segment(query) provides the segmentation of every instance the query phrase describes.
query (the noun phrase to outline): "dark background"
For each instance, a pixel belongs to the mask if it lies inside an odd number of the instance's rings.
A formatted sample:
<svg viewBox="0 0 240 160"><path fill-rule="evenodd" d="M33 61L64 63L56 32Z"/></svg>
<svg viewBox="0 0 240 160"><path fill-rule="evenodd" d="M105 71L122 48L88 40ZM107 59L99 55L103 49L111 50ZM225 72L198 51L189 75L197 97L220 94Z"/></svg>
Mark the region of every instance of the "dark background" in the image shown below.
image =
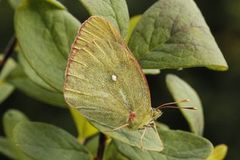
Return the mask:
<svg viewBox="0 0 240 160"><path fill-rule="evenodd" d="M198 93L202 100L205 116L205 129L204 136L210 140L215 145L223 143L227 144L229 148L227 159L233 160L240 158L240 140L239 136L240 126L240 108L239 104L240 92L240 54L240 0L197 0L196 2L203 14L211 30L229 65L229 70L226 72L217 72L202 68L185 69L181 71L169 70L162 71L160 75L152 76L147 77L151 91L153 104L155 106L172 100L166 88L165 77L166 73L175 73L192 85ZM3 135L2 128L2 117L4 112L10 108L16 108L24 112L31 120L36 121L47 122L64 128L73 134L76 134L75 127L67 110L44 104L26 96L19 91L15 91L4 103L0 105L0 116L1 120L0 127L0 135ZM8 41L14 32L13 27L13 16L14 12L5 0L0 1L0 51L2 53ZM180 113L176 110L168 110L159 120L168 124L171 128L188 130L188 126ZM70 12L82 22L89 16L86 11L77 0L62 0L61 2L67 7ZM130 16L143 13L156 0L128 0ZM0 160L5 158L0 156Z"/></svg>

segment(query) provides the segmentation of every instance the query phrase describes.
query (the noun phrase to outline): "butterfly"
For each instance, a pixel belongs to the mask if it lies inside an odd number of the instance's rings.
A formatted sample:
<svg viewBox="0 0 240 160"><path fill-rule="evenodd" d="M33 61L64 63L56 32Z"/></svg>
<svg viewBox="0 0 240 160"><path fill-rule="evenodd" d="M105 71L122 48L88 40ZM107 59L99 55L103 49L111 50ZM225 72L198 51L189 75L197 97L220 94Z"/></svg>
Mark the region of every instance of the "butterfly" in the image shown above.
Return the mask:
<svg viewBox="0 0 240 160"><path fill-rule="evenodd" d="M92 16L82 24L72 46L67 65L65 74L64 91L64 96L67 103L71 106L75 108L96 127L107 134L133 145L139 147L135 135L138 134L140 138L141 143L140 147L146 149L160 151L163 149L163 145L157 132L154 120L161 116L162 112L159 109L165 105L152 109L149 88L146 79L138 62L125 43L117 29L107 20L99 16ZM155 145L149 144L149 140L154 141ZM110 129L114 132L107 132L106 128ZM126 136L122 138L118 137Z"/></svg>

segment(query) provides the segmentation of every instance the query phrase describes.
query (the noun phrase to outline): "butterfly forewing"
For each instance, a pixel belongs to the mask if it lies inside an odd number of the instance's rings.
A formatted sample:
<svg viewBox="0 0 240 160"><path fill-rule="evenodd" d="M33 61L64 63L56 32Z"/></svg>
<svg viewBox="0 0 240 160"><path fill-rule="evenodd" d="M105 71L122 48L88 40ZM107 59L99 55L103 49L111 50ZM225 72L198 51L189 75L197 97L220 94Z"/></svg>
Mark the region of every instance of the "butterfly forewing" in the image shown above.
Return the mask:
<svg viewBox="0 0 240 160"><path fill-rule="evenodd" d="M80 48L84 47L86 44L90 43L94 40L103 40L114 41L122 44L124 42L121 37L120 33L107 21L103 18L98 16L92 16L82 24L81 28L80 28L77 36L76 37L73 47Z"/></svg>
<svg viewBox="0 0 240 160"><path fill-rule="evenodd" d="M137 116L143 120L147 119L146 121L151 119L151 108L149 91L144 78L136 61L129 52L129 50L123 45L113 41L103 40L94 40L82 48L73 52L69 57L64 90L65 99L70 105L75 107L86 117L91 121L107 126L111 128L115 128L127 123L130 111L136 112Z"/></svg>

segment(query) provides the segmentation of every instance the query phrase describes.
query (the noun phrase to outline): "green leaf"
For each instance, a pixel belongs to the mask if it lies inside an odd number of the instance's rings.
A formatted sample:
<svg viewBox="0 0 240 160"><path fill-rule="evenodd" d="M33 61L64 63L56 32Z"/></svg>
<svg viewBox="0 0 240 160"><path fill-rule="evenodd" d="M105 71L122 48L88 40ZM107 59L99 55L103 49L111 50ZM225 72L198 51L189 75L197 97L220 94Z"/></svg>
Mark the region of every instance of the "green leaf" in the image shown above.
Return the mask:
<svg viewBox="0 0 240 160"><path fill-rule="evenodd" d="M129 24L129 26L127 38L127 42L128 42L132 34L132 33L136 27L138 23L141 18L141 15L136 15L138 16L131 17ZM160 69L143 69L144 74L146 74L153 75L158 74L160 73Z"/></svg>
<svg viewBox="0 0 240 160"><path fill-rule="evenodd" d="M170 130L169 126L165 125L167 124L156 122L156 125L158 132L161 132L162 130L167 131L165 130Z"/></svg>
<svg viewBox="0 0 240 160"><path fill-rule="evenodd" d="M204 127L204 118L203 111L200 99L194 89L181 79L174 75L170 74L171 75L167 75L166 80L167 86L173 97L174 97L175 101L184 100L182 99L187 99L191 100L189 102L179 103L177 104L181 107L192 107L196 108L196 110L180 109L182 113L186 119L189 125L192 132L199 135L202 135Z"/></svg>
<svg viewBox="0 0 240 160"><path fill-rule="evenodd" d="M12 8L15 9L18 7L21 1L22 0L8 0L9 3Z"/></svg>
<svg viewBox="0 0 240 160"><path fill-rule="evenodd" d="M160 70L158 69L143 69L144 74L155 75L160 73Z"/></svg>
<svg viewBox="0 0 240 160"><path fill-rule="evenodd" d="M8 60L5 65L3 69L0 74L0 92L1 90L0 95L0 104L5 100L6 100L9 95L13 92L14 88L11 84L7 83L5 79L8 77L9 73L11 73L12 70L16 67L16 63L12 59L8 59ZM0 57L0 61L1 61L3 57L1 54Z"/></svg>
<svg viewBox="0 0 240 160"><path fill-rule="evenodd" d="M139 61L143 68L162 69L170 68L173 69L195 67L207 67L211 69L222 71L228 69L227 64L210 31L201 13L193 0L159 0L154 4L144 13L132 35L128 45Z"/></svg>
<svg viewBox="0 0 240 160"><path fill-rule="evenodd" d="M141 19L141 15L137 15L132 17L131 18L129 22L128 32L127 37L127 42L128 42L132 34L132 33L137 25L140 19Z"/></svg>
<svg viewBox="0 0 240 160"><path fill-rule="evenodd" d="M140 19L141 19L141 15L137 15L133 17L131 17L129 24L127 38L127 42L128 42L132 34L132 33L137 25ZM155 74L159 74L160 72L160 70L158 69L143 69L144 74L155 75Z"/></svg>
<svg viewBox="0 0 240 160"><path fill-rule="evenodd" d="M19 47L26 61L38 77L56 91L62 92L62 90L64 79L64 74L66 66L68 54L78 28L80 24L60 3L55 0L24 0L16 10L14 22L15 22L15 29L17 38L19 43ZM39 83L39 78L33 82Z"/></svg>
<svg viewBox="0 0 240 160"><path fill-rule="evenodd" d="M128 160L128 158L123 155L118 151L116 146L115 143L111 142L106 148L104 154L104 160Z"/></svg>
<svg viewBox="0 0 240 160"><path fill-rule="evenodd" d="M41 87L54 92L58 92L59 91L55 91L57 90L51 86L44 81L39 75L30 65L27 60L24 56L23 51L18 47L19 48L18 51L18 59L21 66L22 66L25 73L29 78L31 80L35 83Z"/></svg>
<svg viewBox="0 0 240 160"><path fill-rule="evenodd" d="M8 77L8 82L12 84L18 89L25 93L25 94L38 100L52 105L57 106L66 107L66 105L64 99L63 94L55 91L56 92L47 89L37 84L28 78L24 72L21 66L17 66Z"/></svg>
<svg viewBox="0 0 240 160"><path fill-rule="evenodd" d="M84 146L77 142L77 139L65 131L57 127L50 125L42 123L30 122L22 122L17 125L14 130L14 139L16 144L23 152L36 160L80 160L78 159L84 160L88 160L92 159L90 154Z"/></svg>
<svg viewBox="0 0 240 160"><path fill-rule="evenodd" d="M141 145L141 137L143 133L143 131L141 130L131 130L125 129L115 130L117 131L110 130L110 128L106 126L106 127L93 122L93 125L100 130L100 131L114 139L118 140L132 146L140 148L144 147L145 150L151 150L158 151L162 150L162 143L159 137L158 133L155 129L151 127L147 128L144 136L142 140L143 143Z"/></svg>
<svg viewBox="0 0 240 160"><path fill-rule="evenodd" d="M11 59L6 60L8 61L6 62L4 67L2 71L1 72L0 76L0 80L2 80L6 79L9 74L16 66L16 64L14 60L10 58ZM0 62L3 58L2 54L1 53L0 56Z"/></svg>
<svg viewBox="0 0 240 160"><path fill-rule="evenodd" d="M224 144L219 145L215 146L215 147L212 153L207 159L208 160L224 160L224 159L226 156L228 149L228 147Z"/></svg>
<svg viewBox="0 0 240 160"><path fill-rule="evenodd" d="M6 100L13 91L14 89L14 87L8 83L4 81L0 80L0 91L1 89L0 96L0 104Z"/></svg>
<svg viewBox="0 0 240 160"><path fill-rule="evenodd" d="M80 112L73 108L70 108L71 113L73 117L73 119L77 128L78 132L78 138L80 142L82 142L87 138L97 133L99 131L89 123L86 119L86 118L83 117Z"/></svg>
<svg viewBox="0 0 240 160"><path fill-rule="evenodd" d="M6 138L2 137L0 137L0 153L12 159L16 159L15 154L15 152L12 145L11 144Z"/></svg>
<svg viewBox="0 0 240 160"><path fill-rule="evenodd" d="M11 109L9 110L4 114L3 119L3 123L4 131L7 137L11 140L12 140L13 134L13 130L14 128L19 122L24 121L28 121L28 119L24 114L19 111L14 109Z"/></svg>
<svg viewBox="0 0 240 160"><path fill-rule="evenodd" d="M116 147L114 143L110 142L109 143L110 138L106 143L107 143L106 146L104 153L104 158L102 159L107 160L129 160L119 152ZM99 142L99 134L97 134L93 136L87 141L86 140L85 146L90 150L93 155L97 155L98 146Z"/></svg>
<svg viewBox="0 0 240 160"><path fill-rule="evenodd" d="M17 124L21 122L25 122L29 120L28 119L24 114L19 111L12 109L6 112L3 117L3 121L4 131L6 135L9 142L9 145L11 145L14 152L16 156L20 160L33 160L27 156L20 151L15 145L13 136L14 134L14 129Z"/></svg>
<svg viewBox="0 0 240 160"><path fill-rule="evenodd" d="M112 22L119 30L122 36L125 37L127 36L128 30L129 16L127 4L125 0L80 0L83 5L84 5L91 15L97 15L102 16L106 18Z"/></svg>
<svg viewBox="0 0 240 160"><path fill-rule="evenodd" d="M88 149L92 154L92 155L96 156L97 154L98 147L99 143L99 134L96 134L90 137L89 138L86 142L85 140L85 145L87 149L88 147Z"/></svg>
<svg viewBox="0 0 240 160"><path fill-rule="evenodd" d="M147 151L139 149L138 148L127 145L118 141L114 141L116 144L119 151L131 160L185 160L202 160L207 158L211 153L213 148L211 143L207 140L199 136L197 136L188 132L180 131L166 130L162 130L158 133L160 134L163 141L164 146L164 150L161 152Z"/></svg>

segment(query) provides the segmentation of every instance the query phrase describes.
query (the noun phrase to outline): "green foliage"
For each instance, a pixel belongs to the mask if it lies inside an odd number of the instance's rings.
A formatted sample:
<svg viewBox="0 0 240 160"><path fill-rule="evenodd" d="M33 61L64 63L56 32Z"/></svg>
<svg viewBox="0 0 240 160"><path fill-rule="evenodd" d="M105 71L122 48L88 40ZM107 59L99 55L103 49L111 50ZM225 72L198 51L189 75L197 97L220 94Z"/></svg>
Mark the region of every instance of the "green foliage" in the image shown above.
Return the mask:
<svg viewBox="0 0 240 160"><path fill-rule="evenodd" d="M4 114L3 121L4 131L6 135L9 147L7 151L9 152L7 153L11 153L11 157L16 157L21 160L33 160L27 156L18 149L15 143L14 138L14 133L15 135L14 129L17 124L21 122L25 122L28 121L28 118L22 113L16 110L9 110ZM5 149L7 149L6 147Z"/></svg>
<svg viewBox="0 0 240 160"><path fill-rule="evenodd" d="M90 152L94 155L97 155L97 150L99 149L95 146L98 146L99 142L99 134L96 134L90 137L87 138L89 138L88 141L85 142L85 145Z"/></svg>
<svg viewBox="0 0 240 160"><path fill-rule="evenodd" d="M13 92L14 88L13 86L8 83L7 83L2 80L0 80L0 89L5 92L1 92L0 95L0 103L1 103Z"/></svg>
<svg viewBox="0 0 240 160"><path fill-rule="evenodd" d="M16 9L19 5L21 0L8 0L9 3L13 9Z"/></svg>
<svg viewBox="0 0 240 160"><path fill-rule="evenodd" d="M143 146L141 146L141 142L140 142L143 131L135 130L130 130L132 131L126 130L120 130L116 132L114 132L111 130L109 130L109 127L104 127L96 123L93 123L98 129L106 134L111 137L115 139L125 143L129 145L134 146L138 148L144 147L144 149L148 150L152 150L157 151L162 150L162 143L157 132L156 132L154 128L150 127L146 129L146 132L143 138Z"/></svg>
<svg viewBox="0 0 240 160"><path fill-rule="evenodd" d="M17 124L18 123L22 121L28 121L28 119L25 115L18 111L14 110L10 110L4 114L3 121L4 128L5 134L6 134L8 138L12 139L13 135L13 130L14 128Z"/></svg>
<svg viewBox="0 0 240 160"><path fill-rule="evenodd" d="M160 70L158 69L143 69L144 74L155 75L155 74L159 74L160 72Z"/></svg>
<svg viewBox="0 0 240 160"><path fill-rule="evenodd" d="M43 102L56 106L62 107L66 107L66 104L64 100L63 95L59 92L55 92L41 86L36 83L29 78L23 70L23 69L19 64L9 75L7 79L9 83L10 83L27 95L36 99Z"/></svg>
<svg viewBox="0 0 240 160"><path fill-rule="evenodd" d="M75 122L76 127L78 131L78 138L80 142L83 142L86 138L91 136L97 133L99 131L87 121L85 117L82 116L80 112L79 112L75 109L71 108L70 111L72 115L73 119Z"/></svg>
<svg viewBox="0 0 240 160"><path fill-rule="evenodd" d="M141 64L143 68L156 68L160 69L171 68L186 68L200 66L204 66L216 70L226 70L228 67L223 56L210 32L210 31L195 3L191 0L159 0L145 12L142 17L132 35L129 42L129 46L132 51Z"/></svg>
<svg viewBox="0 0 240 160"><path fill-rule="evenodd" d="M174 75L168 75L166 78L167 86L176 101L188 98L190 102L177 104L181 107L188 106L195 106L198 110L181 110L193 133L177 130L172 130L166 125L157 123L158 132L152 127L147 127L143 142L145 150L141 150L140 141L143 131L135 130L131 131L121 130L116 132L95 122L90 123L79 113L71 109L71 113L78 132L78 138L71 135L62 129L48 124L32 122L21 112L14 110L10 110L5 113L3 119L3 124L6 137L0 137L0 152L13 159L26 160L73 160L78 159L89 160L96 156L98 148L98 132L104 132L108 137L103 160L167 160L180 160L185 159L198 160L207 159L211 160L224 159L227 149L223 147L216 148L212 154L213 147L211 143L201 136L204 128L204 117L200 100L194 89L181 79ZM129 47L142 67L145 74L157 74L164 69L174 69L194 67L204 67L220 71L227 70L228 66L196 4L191 0L159 0L144 13L129 20L128 8L125 0L80 0L91 15L99 15L107 19L120 31L121 35L126 42L118 39L121 43L127 43ZM68 57L74 38L81 23L69 13L65 7L56 0L9 0L11 5L15 10L14 24L18 45L16 49L17 55L17 64L10 58L0 74L0 104L12 93L15 87L29 96L49 104L66 108L67 106L63 97L63 91L64 75ZM109 32L113 32L111 27L104 27L106 33L101 33L102 38ZM89 35L88 40L92 41L93 37ZM108 37L109 42L113 37ZM164 149L159 153L163 145Z"/></svg>
<svg viewBox="0 0 240 160"><path fill-rule="evenodd" d="M132 34L138 23L141 18L141 15L136 15L138 16L131 17L129 24L129 26L127 38L127 42L128 42L132 35Z"/></svg>
<svg viewBox="0 0 240 160"><path fill-rule="evenodd" d="M15 153L14 152L13 147L7 138L1 137L0 138L0 153L1 153L12 159L16 159Z"/></svg>
<svg viewBox="0 0 240 160"><path fill-rule="evenodd" d="M208 160L224 160L224 159L226 156L228 149L228 147L224 144L219 145L215 146L215 147L212 153L207 159Z"/></svg>
<svg viewBox="0 0 240 160"><path fill-rule="evenodd" d="M129 17L128 8L125 0L90 0L80 0L82 3L84 5L91 15L96 15L103 16L112 22L119 30L124 38L127 36L128 30Z"/></svg>
<svg viewBox="0 0 240 160"><path fill-rule="evenodd" d="M141 15L136 15L138 16L135 16L131 18L129 24L129 28L127 38L127 43L131 37L132 33L137 25L140 19L141 19ZM160 70L158 69L143 69L143 72L146 74L150 74L154 75L155 74L159 74L160 72Z"/></svg>
<svg viewBox="0 0 240 160"><path fill-rule="evenodd" d="M40 85L44 87L46 86L53 91L62 92L64 77L64 73L66 65L67 58L73 39L80 24L70 13L66 11L65 7L58 2L53 0L49 1L35 0L24 0L21 4L16 10L15 17L15 28L16 34L19 44L20 52L23 56L27 64L28 65L23 65L27 75L35 82ZM32 74L33 70L38 77L39 76L36 80ZM41 82L38 80L41 79Z"/></svg>
<svg viewBox="0 0 240 160"><path fill-rule="evenodd" d="M128 160L128 158L123 155L119 152L115 143L113 142L112 142L107 146L104 156L104 160Z"/></svg>
<svg viewBox="0 0 240 160"><path fill-rule="evenodd" d="M5 67L4 68L0 74L0 92L1 90L0 95L0 104L13 92L14 88L14 86L13 86L6 81L6 79L11 72L15 67L16 66L15 62L11 59L9 59L6 63ZM0 54L0 61L2 60L2 56Z"/></svg>
<svg viewBox="0 0 240 160"><path fill-rule="evenodd" d="M140 160L144 159L149 160L174 160L178 159L180 160L182 159L187 160L185 159L194 160L202 160L207 158L211 153L213 148L211 143L207 140L201 137L192 134L187 132L182 131L164 130L160 130L159 133L161 136L162 141L163 139L164 149L162 152L144 151L134 147L125 144L118 141L115 141L117 147L120 152L131 160Z"/></svg>
<svg viewBox="0 0 240 160"><path fill-rule="evenodd" d="M189 102L181 103L177 104L181 107L185 107L184 106L188 107L191 106L195 108L196 108L196 110L192 110L180 109L189 124L190 127L193 133L200 135L202 135L204 126L204 119L202 107L200 100L197 94L191 86L190 86L185 82L176 76L174 75L168 75L166 78L167 85L175 100L176 101L182 100L184 99L188 99L191 101Z"/></svg>
<svg viewBox="0 0 240 160"><path fill-rule="evenodd" d="M84 146L77 142L77 140L71 135L65 131L61 129L51 125L47 124L32 122L22 122L17 125L14 129L14 140L16 144L22 152L31 157L35 160L51 160L55 159L62 160L77 160L80 158L83 160L90 160L91 156Z"/></svg>

